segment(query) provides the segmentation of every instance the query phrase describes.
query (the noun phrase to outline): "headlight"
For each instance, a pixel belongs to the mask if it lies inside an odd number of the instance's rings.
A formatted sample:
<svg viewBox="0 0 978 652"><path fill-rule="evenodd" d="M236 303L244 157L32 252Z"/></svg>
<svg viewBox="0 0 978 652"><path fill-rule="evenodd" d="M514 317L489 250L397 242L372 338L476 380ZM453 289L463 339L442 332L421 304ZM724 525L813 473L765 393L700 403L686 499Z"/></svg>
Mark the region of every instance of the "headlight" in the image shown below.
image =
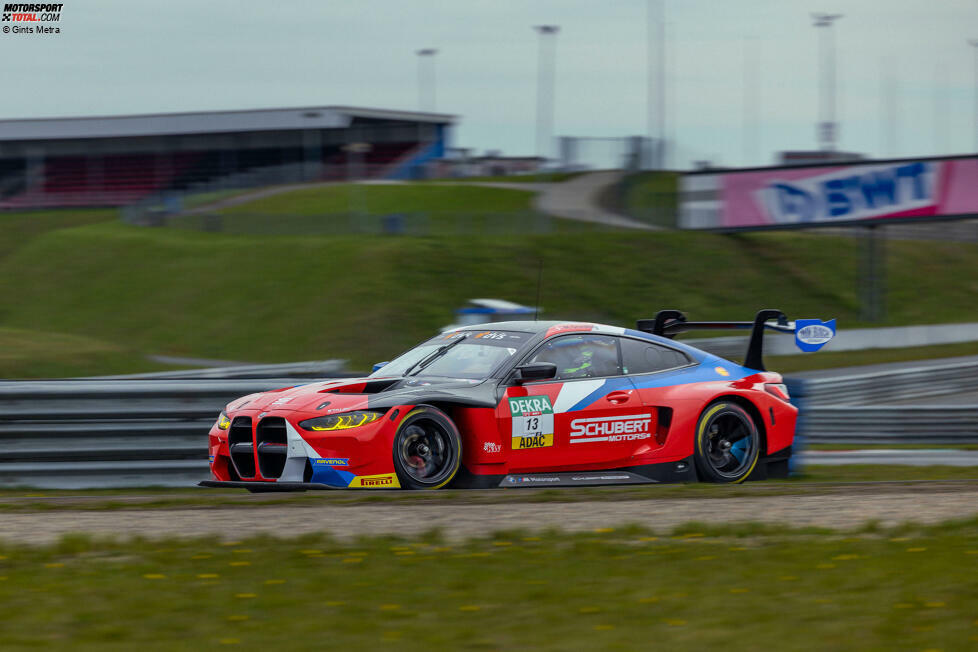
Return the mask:
<svg viewBox="0 0 978 652"><path fill-rule="evenodd" d="M343 414L312 418L299 423L300 427L306 430L317 431L331 431L342 430L359 427L379 420L384 414L380 412L366 411L356 411Z"/></svg>
<svg viewBox="0 0 978 652"><path fill-rule="evenodd" d="M217 421L217 425L218 429L223 430L227 430L229 427L231 422L229 418L222 410Z"/></svg>

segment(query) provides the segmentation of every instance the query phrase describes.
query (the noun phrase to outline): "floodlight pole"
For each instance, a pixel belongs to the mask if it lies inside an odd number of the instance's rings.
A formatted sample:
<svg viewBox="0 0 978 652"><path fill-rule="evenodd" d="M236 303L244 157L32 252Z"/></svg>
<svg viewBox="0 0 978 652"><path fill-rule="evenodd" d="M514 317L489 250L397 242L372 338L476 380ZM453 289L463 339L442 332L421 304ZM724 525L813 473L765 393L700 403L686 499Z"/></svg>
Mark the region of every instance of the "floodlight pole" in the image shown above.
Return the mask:
<svg viewBox="0 0 978 652"><path fill-rule="evenodd" d="M436 108L436 99L435 56L439 51L434 48L419 49L415 52L418 57L418 79L419 111L435 112Z"/></svg>
<svg viewBox="0 0 978 652"><path fill-rule="evenodd" d="M647 60L648 73L647 96L648 130L650 145L652 152L650 166L654 169L665 169L665 122L666 102L665 79L665 0L648 0L647 12L648 16L647 35Z"/></svg>
<svg viewBox="0 0 978 652"><path fill-rule="evenodd" d="M836 149L838 127L836 121L836 83L835 46L834 35L832 28L834 22L843 16L839 14L812 13L814 27L820 28L820 38L821 96L819 122L817 126L817 139L821 148L826 151L832 151Z"/></svg>
<svg viewBox="0 0 978 652"><path fill-rule="evenodd" d="M978 39L969 39L968 44L975 48L975 82L974 105L974 121L975 151L978 152Z"/></svg>
<svg viewBox="0 0 978 652"><path fill-rule="evenodd" d="M543 158L545 164L551 157L552 151L553 129L555 106L554 94L555 80L555 59L556 35L559 31L559 26L553 25L540 25L532 27L540 34L539 45L537 103L537 124L536 143L537 155Z"/></svg>

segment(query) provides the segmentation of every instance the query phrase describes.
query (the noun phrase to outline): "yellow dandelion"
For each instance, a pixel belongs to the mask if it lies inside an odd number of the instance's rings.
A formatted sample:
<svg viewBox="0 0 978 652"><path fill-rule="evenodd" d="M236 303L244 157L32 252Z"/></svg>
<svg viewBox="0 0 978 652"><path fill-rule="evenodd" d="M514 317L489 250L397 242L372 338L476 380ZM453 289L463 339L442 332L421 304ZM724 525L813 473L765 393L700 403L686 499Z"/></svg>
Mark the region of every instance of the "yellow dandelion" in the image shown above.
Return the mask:
<svg viewBox="0 0 978 652"><path fill-rule="evenodd" d="M523 537L522 540L526 542L536 542L541 541L541 537Z"/></svg>
<svg viewBox="0 0 978 652"><path fill-rule="evenodd" d="M659 537L651 536L644 536L646 537L641 537L640 536L639 541L646 542L657 541Z"/></svg>
<svg viewBox="0 0 978 652"><path fill-rule="evenodd" d="M978 550L968 550L964 552L966 553L964 554L974 555L978 555Z"/></svg>
<svg viewBox="0 0 978 652"><path fill-rule="evenodd" d="M931 601L933 602L929 602L925 603L925 606L931 608L943 608L946 604L945 602L939 601Z"/></svg>
<svg viewBox="0 0 978 652"><path fill-rule="evenodd" d="M890 539L891 542L900 542L909 541L911 537L895 537Z"/></svg>
<svg viewBox="0 0 978 652"><path fill-rule="evenodd" d="M611 528L606 527L602 528L595 528L593 531L596 533L609 533L614 532L614 528Z"/></svg>
<svg viewBox="0 0 978 652"><path fill-rule="evenodd" d="M234 638L223 638L218 642L222 645L236 645L240 644L240 639Z"/></svg>
<svg viewBox="0 0 978 652"><path fill-rule="evenodd" d="M350 557L352 558L348 558L342 559L343 563L361 563L363 560L363 558L357 557Z"/></svg>
<svg viewBox="0 0 978 652"><path fill-rule="evenodd" d="M0 581L5 581L9 578L6 576L0 576Z"/></svg>
<svg viewBox="0 0 978 652"><path fill-rule="evenodd" d="M475 552L468 555L471 557L486 557L490 556L490 552Z"/></svg>
<svg viewBox="0 0 978 652"><path fill-rule="evenodd" d="M401 608L401 605L397 604L384 604L380 606L381 611L382 610L397 610Z"/></svg>
<svg viewBox="0 0 978 652"><path fill-rule="evenodd" d="M928 549L925 547L913 547L911 548L907 548L906 551L909 552L913 552L913 553L926 551Z"/></svg>
<svg viewBox="0 0 978 652"><path fill-rule="evenodd" d="M662 622L670 626L682 626L686 624L686 620L676 619L666 619Z"/></svg>
<svg viewBox="0 0 978 652"><path fill-rule="evenodd" d="M737 588L732 588L730 589L730 593L738 593L738 594L750 592L748 588L736 587Z"/></svg>
<svg viewBox="0 0 978 652"><path fill-rule="evenodd" d="M0 560L6 560L7 558L8 557L4 555L0 555Z"/></svg>
<svg viewBox="0 0 978 652"><path fill-rule="evenodd" d="M258 594L252 593L239 593L234 595L236 596L234 597L241 599L249 599L256 598Z"/></svg>
<svg viewBox="0 0 978 652"><path fill-rule="evenodd" d="M149 573L151 574L145 574L142 576L146 579L156 580L159 579L164 579L167 577L163 574Z"/></svg>
<svg viewBox="0 0 978 652"><path fill-rule="evenodd" d="M717 556L708 555L706 556L701 556L696 558L697 561L704 561L715 560Z"/></svg>
<svg viewBox="0 0 978 652"><path fill-rule="evenodd" d="M236 567L247 566L251 565L251 561L233 561L228 563L230 564L228 565Z"/></svg>
<svg viewBox="0 0 978 652"><path fill-rule="evenodd" d="M729 547L728 550L733 551L745 551L749 548L742 546L737 546L735 547Z"/></svg>
<svg viewBox="0 0 978 652"><path fill-rule="evenodd" d="M478 605L463 605L459 607L459 611L465 611L470 612L479 611L482 607Z"/></svg>
<svg viewBox="0 0 978 652"><path fill-rule="evenodd" d="M286 583L286 579L268 579L264 581L264 584L269 585L278 585Z"/></svg>
<svg viewBox="0 0 978 652"><path fill-rule="evenodd" d="M836 556L831 559L836 560L852 560L857 559L861 556L854 554L842 554Z"/></svg>
<svg viewBox="0 0 978 652"><path fill-rule="evenodd" d="M202 579L215 579L219 577L219 574L213 573L200 573L202 574L197 574L197 578Z"/></svg>
<svg viewBox="0 0 978 652"><path fill-rule="evenodd" d="M231 551L233 552L231 553L238 554L249 554L253 552L253 550L251 549L236 549Z"/></svg>
<svg viewBox="0 0 978 652"><path fill-rule="evenodd" d="M443 553L452 551L452 547L441 546L443 547L437 547L433 548L433 552Z"/></svg>
<svg viewBox="0 0 978 652"><path fill-rule="evenodd" d="M407 556L416 554L415 551L411 550L400 550L396 552L395 551L395 555L402 556Z"/></svg>
<svg viewBox="0 0 978 652"><path fill-rule="evenodd" d="M594 629L598 631L604 631L613 630L615 627L612 625L604 624L594 625Z"/></svg>
<svg viewBox="0 0 978 652"><path fill-rule="evenodd" d="M56 562L52 563L46 563L45 566L47 568L59 568L64 567L64 563L59 562Z"/></svg>
<svg viewBox="0 0 978 652"><path fill-rule="evenodd" d="M251 618L247 615L239 614L229 615L226 620L233 621L245 621Z"/></svg>
<svg viewBox="0 0 978 652"><path fill-rule="evenodd" d="M497 541L493 542L494 547L495 546L500 547L512 546L514 544L510 541Z"/></svg>

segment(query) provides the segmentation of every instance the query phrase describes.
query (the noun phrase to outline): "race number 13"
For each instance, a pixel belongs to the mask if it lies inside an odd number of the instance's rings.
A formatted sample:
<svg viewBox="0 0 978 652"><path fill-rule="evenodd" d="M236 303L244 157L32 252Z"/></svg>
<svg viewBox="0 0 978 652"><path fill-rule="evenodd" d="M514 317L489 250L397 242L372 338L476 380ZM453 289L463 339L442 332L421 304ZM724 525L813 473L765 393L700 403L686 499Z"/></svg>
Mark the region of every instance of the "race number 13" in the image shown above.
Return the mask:
<svg viewBox="0 0 978 652"><path fill-rule="evenodd" d="M554 418L552 406L548 396L531 396L509 399L512 418L512 446L513 450L548 447L553 445L554 433Z"/></svg>

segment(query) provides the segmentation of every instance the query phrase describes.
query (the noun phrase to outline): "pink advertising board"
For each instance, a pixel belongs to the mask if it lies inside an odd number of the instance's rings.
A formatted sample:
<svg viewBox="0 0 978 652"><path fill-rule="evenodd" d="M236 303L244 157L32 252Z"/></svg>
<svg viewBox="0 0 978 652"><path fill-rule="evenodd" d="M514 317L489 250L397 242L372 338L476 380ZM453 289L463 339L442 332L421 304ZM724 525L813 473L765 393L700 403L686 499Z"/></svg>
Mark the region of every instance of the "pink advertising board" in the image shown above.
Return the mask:
<svg viewBox="0 0 978 652"><path fill-rule="evenodd" d="M681 226L687 228L736 228L817 225L870 220L892 220L978 214L978 157L944 159L925 159L881 162L871 161L851 165L774 168L701 175L696 174L684 176Z"/></svg>

